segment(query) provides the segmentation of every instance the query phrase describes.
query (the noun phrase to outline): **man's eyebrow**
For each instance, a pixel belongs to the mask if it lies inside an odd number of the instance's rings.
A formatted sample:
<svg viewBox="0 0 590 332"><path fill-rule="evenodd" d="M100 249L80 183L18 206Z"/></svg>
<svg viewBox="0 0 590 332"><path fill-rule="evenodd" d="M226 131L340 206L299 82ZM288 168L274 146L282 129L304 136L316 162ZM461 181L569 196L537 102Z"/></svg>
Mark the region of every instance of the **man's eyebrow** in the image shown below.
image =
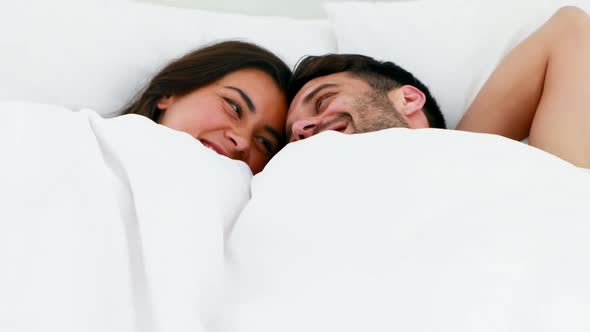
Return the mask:
<svg viewBox="0 0 590 332"><path fill-rule="evenodd" d="M239 88L232 86L224 86L224 88L230 89L235 91L238 92L247 105L249 109L252 113L256 113L256 109L252 101L248 95L242 90Z"/></svg>
<svg viewBox="0 0 590 332"><path fill-rule="evenodd" d="M322 90L326 88L339 86L335 83L325 83L318 86L309 93L304 97L302 103L305 104L310 102L314 97L317 94Z"/></svg>
<svg viewBox="0 0 590 332"><path fill-rule="evenodd" d="M265 125L264 128L264 129L272 135L277 141L279 145L282 145L284 142L284 138L282 134L273 127L269 125Z"/></svg>

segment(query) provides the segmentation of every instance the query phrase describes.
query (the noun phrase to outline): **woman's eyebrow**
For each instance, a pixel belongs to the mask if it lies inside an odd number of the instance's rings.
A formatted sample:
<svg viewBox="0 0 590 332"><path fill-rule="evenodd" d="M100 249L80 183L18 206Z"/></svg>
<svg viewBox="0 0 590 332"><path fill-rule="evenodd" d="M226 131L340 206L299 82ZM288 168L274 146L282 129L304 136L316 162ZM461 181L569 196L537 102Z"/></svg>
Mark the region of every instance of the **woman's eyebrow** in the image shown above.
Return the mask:
<svg viewBox="0 0 590 332"><path fill-rule="evenodd" d="M239 88L232 86L224 86L224 88L230 89L235 91L239 93L239 94L246 104L251 113L255 113L256 111L256 109L252 101L248 95L242 90Z"/></svg>
<svg viewBox="0 0 590 332"><path fill-rule="evenodd" d="M264 130L268 132L270 134L276 139L279 144L281 144L284 142L283 137L283 135L279 133L276 129L269 125L265 125L264 128Z"/></svg>

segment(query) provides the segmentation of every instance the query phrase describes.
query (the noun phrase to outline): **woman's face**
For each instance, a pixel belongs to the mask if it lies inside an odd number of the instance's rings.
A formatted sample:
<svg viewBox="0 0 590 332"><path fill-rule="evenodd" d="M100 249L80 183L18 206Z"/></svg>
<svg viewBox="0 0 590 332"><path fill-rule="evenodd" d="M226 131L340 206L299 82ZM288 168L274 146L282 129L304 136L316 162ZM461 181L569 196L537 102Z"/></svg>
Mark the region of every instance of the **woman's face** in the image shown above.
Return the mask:
<svg viewBox="0 0 590 332"><path fill-rule="evenodd" d="M158 123L174 129L186 132L214 151L230 158L246 162L254 174L260 172L269 160L278 150L283 139L287 109L286 98L272 78L263 71L255 69L243 69L228 74L217 81L183 96L174 96L161 98L156 106L163 111Z"/></svg>

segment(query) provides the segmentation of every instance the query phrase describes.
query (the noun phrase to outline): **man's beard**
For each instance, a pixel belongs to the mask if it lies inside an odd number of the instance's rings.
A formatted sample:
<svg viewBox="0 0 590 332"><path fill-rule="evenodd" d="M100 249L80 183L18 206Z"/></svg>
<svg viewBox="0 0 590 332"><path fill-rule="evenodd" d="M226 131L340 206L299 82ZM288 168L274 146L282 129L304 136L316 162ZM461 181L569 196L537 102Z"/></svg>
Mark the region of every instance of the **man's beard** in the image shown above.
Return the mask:
<svg viewBox="0 0 590 332"><path fill-rule="evenodd" d="M397 127L409 128L408 124L398 111L396 109L391 100L388 98L387 93L373 92L368 92L354 101L353 106L353 113L358 114L358 121L356 121L355 130L356 133L363 133L376 131L389 128L399 128Z"/></svg>

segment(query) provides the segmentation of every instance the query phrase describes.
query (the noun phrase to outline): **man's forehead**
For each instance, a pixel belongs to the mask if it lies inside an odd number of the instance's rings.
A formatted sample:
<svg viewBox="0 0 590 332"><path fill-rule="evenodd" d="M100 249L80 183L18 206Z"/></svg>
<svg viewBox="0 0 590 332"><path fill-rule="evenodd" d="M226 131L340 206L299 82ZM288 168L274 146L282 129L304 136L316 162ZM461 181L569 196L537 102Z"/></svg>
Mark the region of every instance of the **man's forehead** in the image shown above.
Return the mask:
<svg viewBox="0 0 590 332"><path fill-rule="evenodd" d="M338 86L344 88L351 86L353 87L361 85L368 86L368 83L361 79L357 76L352 73L348 72L340 72L332 74L315 78L306 83L298 92L293 100L293 105L299 103L311 92L321 86L324 85Z"/></svg>

